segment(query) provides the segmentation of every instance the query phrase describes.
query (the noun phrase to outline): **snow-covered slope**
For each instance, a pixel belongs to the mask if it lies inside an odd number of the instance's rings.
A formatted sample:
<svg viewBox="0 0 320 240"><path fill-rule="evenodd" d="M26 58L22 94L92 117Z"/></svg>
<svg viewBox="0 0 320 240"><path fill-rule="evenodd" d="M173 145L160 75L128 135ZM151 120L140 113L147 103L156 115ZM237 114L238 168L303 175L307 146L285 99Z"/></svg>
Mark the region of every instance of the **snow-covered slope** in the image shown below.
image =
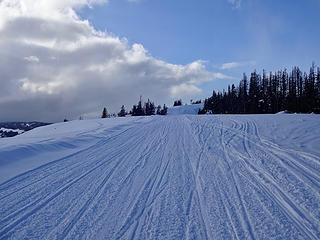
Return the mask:
<svg viewBox="0 0 320 240"><path fill-rule="evenodd" d="M33 122L0 122L0 138L9 137L13 137L17 135L21 134L25 132L41 126L49 125L49 123Z"/></svg>
<svg viewBox="0 0 320 240"><path fill-rule="evenodd" d="M198 114L198 110L203 108L203 104L193 104L191 105L187 105L179 106L168 108L168 115L196 115Z"/></svg>
<svg viewBox="0 0 320 240"><path fill-rule="evenodd" d="M37 128L15 137L11 138L0 139L0 183L9 179L16 175L35 168L44 164L55 160L60 157L66 156L72 154L95 144L104 138L116 131L118 126L125 127L131 127L136 122L141 122L148 121L148 119L138 118L109 118L111 119L78 120L70 122L64 122Z"/></svg>
<svg viewBox="0 0 320 240"><path fill-rule="evenodd" d="M320 120L318 115L284 115L214 115L208 116L180 115L76 121L38 128L20 136L10 139L0 139L0 239L320 239ZM19 166L19 171L14 170Z"/></svg>

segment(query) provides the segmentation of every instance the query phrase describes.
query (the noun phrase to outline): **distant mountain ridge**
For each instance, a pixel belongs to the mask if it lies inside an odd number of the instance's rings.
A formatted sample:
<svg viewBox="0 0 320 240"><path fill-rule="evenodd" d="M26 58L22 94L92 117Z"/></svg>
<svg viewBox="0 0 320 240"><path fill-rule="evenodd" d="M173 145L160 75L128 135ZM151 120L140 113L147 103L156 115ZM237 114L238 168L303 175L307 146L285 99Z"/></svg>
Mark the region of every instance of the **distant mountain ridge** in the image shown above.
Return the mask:
<svg viewBox="0 0 320 240"><path fill-rule="evenodd" d="M0 138L11 137L13 137L20 134L38 127L45 126L50 124L52 123L33 122L3 122L1 123L0 124Z"/></svg>

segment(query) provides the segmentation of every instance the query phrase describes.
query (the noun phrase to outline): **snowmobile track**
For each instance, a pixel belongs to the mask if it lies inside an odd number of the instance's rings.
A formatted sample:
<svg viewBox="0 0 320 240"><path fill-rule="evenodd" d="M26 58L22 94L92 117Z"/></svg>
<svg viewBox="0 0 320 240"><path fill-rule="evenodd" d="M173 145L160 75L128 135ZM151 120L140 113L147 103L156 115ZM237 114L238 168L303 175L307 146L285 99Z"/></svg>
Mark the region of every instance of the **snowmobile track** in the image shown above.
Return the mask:
<svg viewBox="0 0 320 240"><path fill-rule="evenodd" d="M97 122L96 129L89 131L80 131L72 137L63 139L63 143L51 136L47 140L58 149L69 145L74 147L79 142L87 144L64 156L53 157L52 161L41 164L42 153L46 151L48 142L42 139L20 146L0 146L0 165L2 152L16 154L19 150L37 152L33 157L39 160L38 165L0 183L0 239L184 239L320 239L320 151L315 147L320 141L319 134L305 130L300 122L307 122L312 126L319 126L320 120L314 116L298 115L287 116L283 115L265 116L231 115L198 116L186 115L163 116L124 119L121 123L108 127L108 120ZM295 125L294 130L286 125L286 120Z"/></svg>

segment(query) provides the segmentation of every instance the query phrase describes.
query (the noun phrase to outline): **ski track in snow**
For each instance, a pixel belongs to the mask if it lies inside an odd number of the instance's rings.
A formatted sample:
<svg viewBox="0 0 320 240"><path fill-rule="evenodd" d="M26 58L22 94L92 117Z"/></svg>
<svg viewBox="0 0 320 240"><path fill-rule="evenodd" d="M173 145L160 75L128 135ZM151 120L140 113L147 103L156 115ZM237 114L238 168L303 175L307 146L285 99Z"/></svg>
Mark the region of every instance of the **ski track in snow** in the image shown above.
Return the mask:
<svg viewBox="0 0 320 240"><path fill-rule="evenodd" d="M0 239L320 239L320 154L315 150L311 152L283 145L262 134L260 130L264 124L261 117L226 115L202 116L181 115L174 116L142 118L135 121L128 121L104 130L101 123L96 131L77 134L76 139L88 138L87 146L20 174L0 184ZM0 148L0 161L2 152L6 152L6 157L18 149L6 147ZM33 145L41 153L41 146L48 144L42 141ZM310 138L319 143L320 136ZM286 117L278 115L269 117L280 118ZM93 136L98 140L90 142Z"/></svg>

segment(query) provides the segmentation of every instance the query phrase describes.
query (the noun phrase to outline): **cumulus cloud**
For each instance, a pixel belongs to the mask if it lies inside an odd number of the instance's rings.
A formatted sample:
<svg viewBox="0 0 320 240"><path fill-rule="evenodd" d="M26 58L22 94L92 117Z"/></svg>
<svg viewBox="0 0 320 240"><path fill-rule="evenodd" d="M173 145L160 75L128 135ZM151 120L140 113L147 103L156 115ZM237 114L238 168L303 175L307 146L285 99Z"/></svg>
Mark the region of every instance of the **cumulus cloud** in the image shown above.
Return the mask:
<svg viewBox="0 0 320 240"><path fill-rule="evenodd" d="M171 95L173 98L177 98L181 96L188 95L197 95L201 93L202 91L201 89L193 85L189 84L186 84L185 83L171 87L170 91Z"/></svg>
<svg viewBox="0 0 320 240"><path fill-rule="evenodd" d="M35 56L28 56L30 57L25 57L24 59L29 62L39 62L39 58Z"/></svg>
<svg viewBox="0 0 320 240"><path fill-rule="evenodd" d="M256 64L255 61L249 61L245 62L231 62L222 64L222 67L221 65L220 69L225 70L241 67L250 66L254 66Z"/></svg>
<svg viewBox="0 0 320 240"><path fill-rule="evenodd" d="M80 19L76 13L76 8L98 4L106 3L106 0L2 0L0 4L0 77L1 86L0 91L0 121L32 120L51 121L58 121L66 117L71 119L81 115L98 111L104 106L108 107L110 111L116 111L123 103L130 107L135 102L140 94L144 94L160 103L169 101L173 97L181 97L181 95L198 95L202 92L198 85L205 82L228 77L220 73L207 72L204 61L196 61L186 65L171 64L155 58L140 44L129 45L127 41L97 30L92 27L88 21Z"/></svg>

